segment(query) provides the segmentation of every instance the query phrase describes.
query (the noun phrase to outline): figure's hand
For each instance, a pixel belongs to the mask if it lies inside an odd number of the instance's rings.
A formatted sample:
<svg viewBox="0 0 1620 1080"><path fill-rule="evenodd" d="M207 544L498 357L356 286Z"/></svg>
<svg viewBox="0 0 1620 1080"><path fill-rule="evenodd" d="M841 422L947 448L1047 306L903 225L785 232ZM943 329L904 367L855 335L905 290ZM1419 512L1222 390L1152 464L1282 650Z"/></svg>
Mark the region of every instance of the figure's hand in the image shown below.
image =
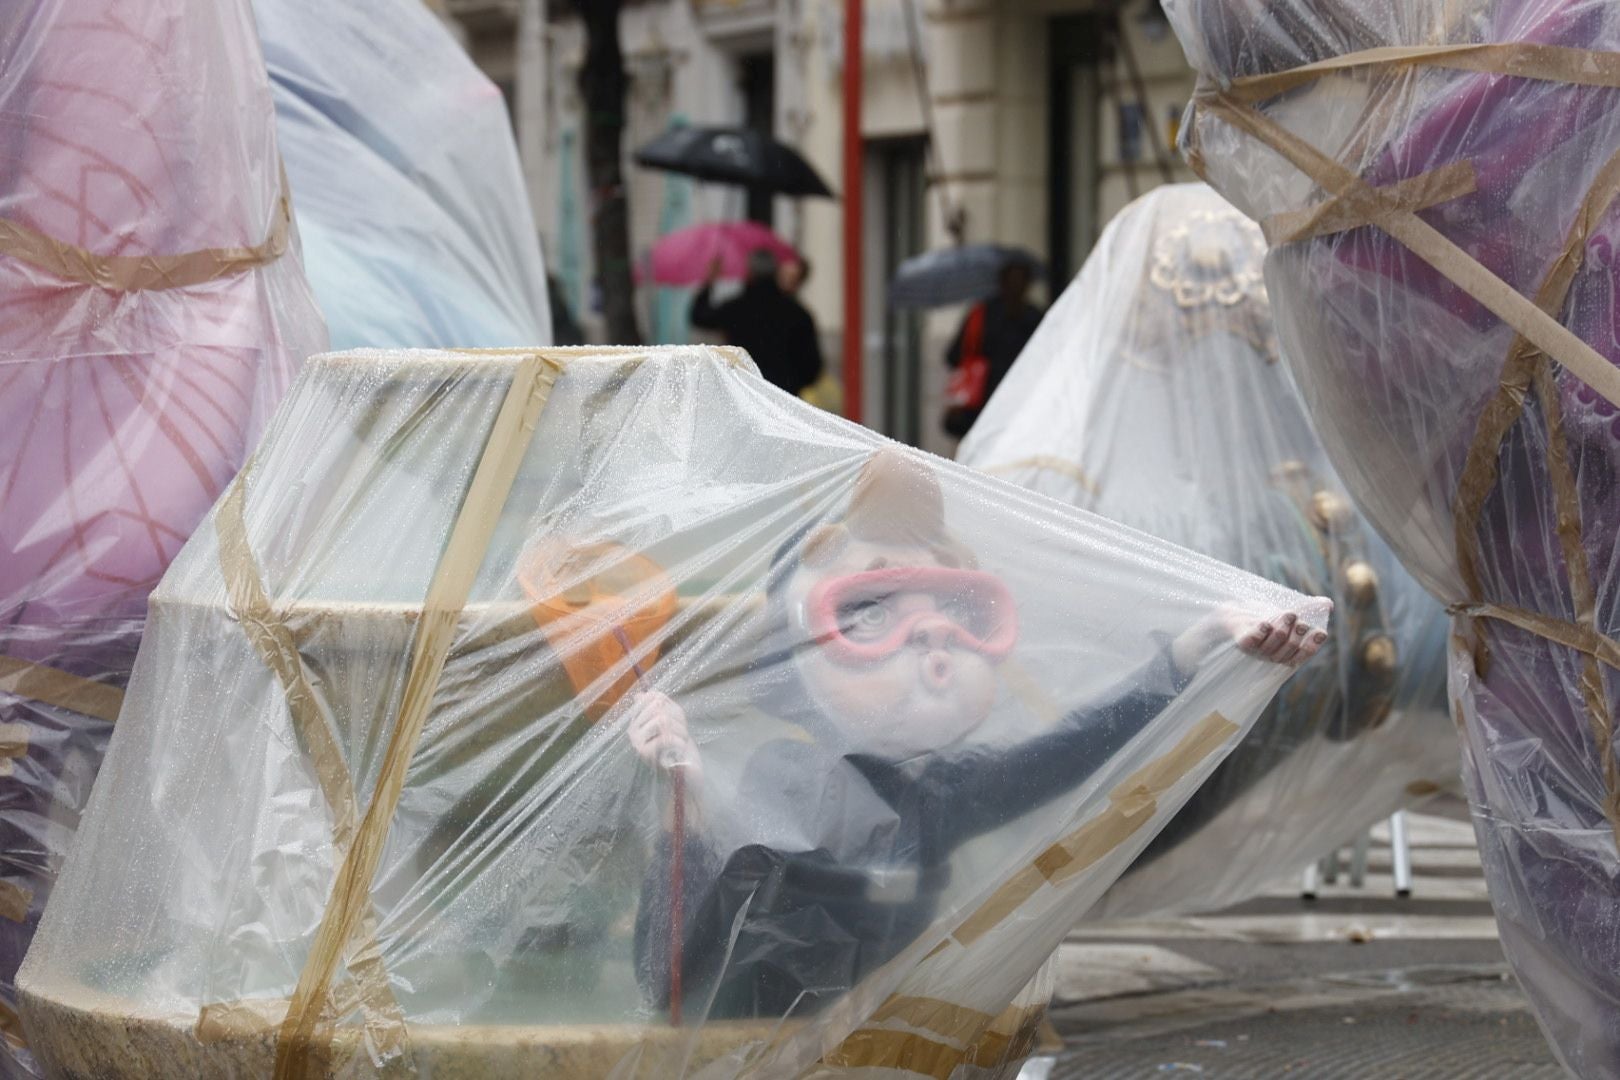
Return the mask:
<svg viewBox="0 0 1620 1080"><path fill-rule="evenodd" d="M1327 639L1327 631L1313 629L1298 613L1290 611L1262 617L1240 607L1223 606L1186 631L1171 644L1172 659L1183 673L1191 674L1216 647L1234 640L1241 651L1263 660L1298 667L1314 656Z"/></svg>
<svg viewBox="0 0 1620 1080"><path fill-rule="evenodd" d="M710 286L719 280L723 271L723 258L717 254L711 258L707 268L704 282L705 286Z"/></svg>
<svg viewBox="0 0 1620 1080"><path fill-rule="evenodd" d="M683 768L694 776L702 771L696 746L689 734L684 710L666 695L658 692L643 692L631 701L627 726L627 736L635 752L645 761L661 769Z"/></svg>

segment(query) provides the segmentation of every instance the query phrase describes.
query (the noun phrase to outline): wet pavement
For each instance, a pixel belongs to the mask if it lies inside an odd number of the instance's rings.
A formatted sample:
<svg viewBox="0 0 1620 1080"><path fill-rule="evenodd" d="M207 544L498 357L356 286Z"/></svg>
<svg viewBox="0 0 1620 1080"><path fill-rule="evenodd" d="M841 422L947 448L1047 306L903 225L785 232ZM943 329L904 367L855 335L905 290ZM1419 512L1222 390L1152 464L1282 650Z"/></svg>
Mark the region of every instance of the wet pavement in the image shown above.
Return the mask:
<svg viewBox="0 0 1620 1080"><path fill-rule="evenodd" d="M1223 913L1193 918L1086 926L1072 935L1060 954L1059 986L1052 1017L1064 1049L1026 1067L1027 1080L1121 1080L1140 1077L1258 1078L1288 1076L1327 1080L1456 1080L1478 1077L1555 1078L1563 1076L1501 954L1464 805L1449 800L1408 818L1413 842L1413 895L1397 899L1391 876L1387 830L1375 831L1366 883L1357 889L1344 880L1320 887L1316 901L1301 900L1297 886L1285 886Z"/></svg>

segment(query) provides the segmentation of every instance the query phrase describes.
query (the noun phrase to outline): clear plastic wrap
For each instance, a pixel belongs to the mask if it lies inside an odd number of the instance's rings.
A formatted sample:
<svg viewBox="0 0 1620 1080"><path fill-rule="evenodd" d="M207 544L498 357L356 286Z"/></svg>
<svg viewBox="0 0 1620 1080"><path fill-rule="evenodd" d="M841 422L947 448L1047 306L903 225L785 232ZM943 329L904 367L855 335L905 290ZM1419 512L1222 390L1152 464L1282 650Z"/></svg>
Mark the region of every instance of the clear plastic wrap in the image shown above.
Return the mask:
<svg viewBox="0 0 1620 1080"><path fill-rule="evenodd" d="M875 1067L957 1078L1006 1075L1028 1048L1047 988L1033 977L1062 936L1248 727L1289 669L1248 656L1232 638L1250 619L1295 611L1320 628L1327 604L897 444L773 390L739 351L674 349L339 353L311 359L257 452L161 583L115 746L23 977L24 1020L40 1052L61 1075L366 1076L415 1071L432 1077L829 1075Z"/></svg>
<svg viewBox="0 0 1620 1080"><path fill-rule="evenodd" d="M278 160L269 93L246 0L49 0L0 6L0 950L0 1075L27 1075L31 1067L15 1012L12 984L96 774L140 639L148 592L240 465L304 357L325 347L323 327L300 268Z"/></svg>
<svg viewBox="0 0 1620 1080"><path fill-rule="evenodd" d="M500 90L476 67L428 5L416 0L253 0L309 277L326 319L334 348L414 346L534 346L552 342L549 302L539 243L508 114Z"/></svg>
<svg viewBox="0 0 1620 1080"><path fill-rule="evenodd" d="M1326 448L1355 499L1415 576L1457 612L1448 667L1456 718L1465 735L1464 772L1503 944L1561 1060L1580 1077L1620 1077L1620 774L1611 737L1620 659L1620 497L1620 380L1614 257L1620 222L1614 199L1620 177L1620 7L1594 0L1472 0L1444 4L1173 0L1171 19L1201 77L1183 148L1215 187L1262 224L1272 245L1265 271L1284 353Z"/></svg>
<svg viewBox="0 0 1620 1080"><path fill-rule="evenodd" d="M958 452L958 461L1312 594L1332 596L1339 616L1331 642L1285 686L1248 735L1098 906L1097 916L1136 916L1214 909L1251 896L1414 799L1456 781L1458 749L1446 702L1446 617L1353 509L1315 437L1280 360L1262 276L1264 242L1257 228L1204 184L1162 185L1129 206L1110 223L1076 279L1056 301Z"/></svg>

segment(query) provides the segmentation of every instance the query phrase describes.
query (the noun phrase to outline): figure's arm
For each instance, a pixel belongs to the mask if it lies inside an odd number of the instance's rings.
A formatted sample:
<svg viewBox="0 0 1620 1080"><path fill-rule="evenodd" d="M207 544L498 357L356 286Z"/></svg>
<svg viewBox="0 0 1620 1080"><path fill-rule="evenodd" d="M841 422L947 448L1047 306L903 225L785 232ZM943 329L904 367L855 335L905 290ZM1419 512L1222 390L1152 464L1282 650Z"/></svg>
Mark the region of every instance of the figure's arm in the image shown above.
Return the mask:
<svg viewBox="0 0 1620 1080"><path fill-rule="evenodd" d="M957 809L958 843L1029 813L1081 785L1160 714L1190 682L1205 658L1221 644L1234 641L1242 651L1261 659L1292 666L1304 663L1327 639L1324 631L1313 631L1292 612L1275 619L1257 620L1238 611L1222 609L1163 646L1155 657L1101 698L1100 704L1084 706L1067 714L1054 730L1004 750L988 750L940 765L939 782L952 792L951 805Z"/></svg>
<svg viewBox="0 0 1620 1080"><path fill-rule="evenodd" d="M712 290L720 271L720 261L717 257L711 263L704 281L699 289L694 295L689 313L689 320L692 325L700 328L712 330L724 330L723 313L723 305L718 306L713 303Z"/></svg>

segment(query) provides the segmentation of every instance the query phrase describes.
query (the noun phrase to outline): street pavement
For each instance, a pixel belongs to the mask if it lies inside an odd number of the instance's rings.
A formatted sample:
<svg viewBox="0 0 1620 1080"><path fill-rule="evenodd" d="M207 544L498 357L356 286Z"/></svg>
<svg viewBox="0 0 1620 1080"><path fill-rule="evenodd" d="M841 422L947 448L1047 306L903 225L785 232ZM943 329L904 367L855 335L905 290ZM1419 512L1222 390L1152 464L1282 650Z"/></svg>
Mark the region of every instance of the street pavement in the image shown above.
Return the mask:
<svg viewBox="0 0 1620 1080"><path fill-rule="evenodd" d="M1174 920L1084 925L1061 948L1053 1024L1063 1047L1025 1066L1025 1080L1123 1080L1140 1077L1260 1078L1286 1076L1326 1080L1456 1080L1485 1076L1554 1080L1562 1076L1501 953L1465 804L1447 798L1407 817L1413 846L1413 890L1407 899L1394 895L1387 827L1375 829L1365 885L1323 884L1314 902L1301 899L1297 880L1222 913Z"/></svg>

